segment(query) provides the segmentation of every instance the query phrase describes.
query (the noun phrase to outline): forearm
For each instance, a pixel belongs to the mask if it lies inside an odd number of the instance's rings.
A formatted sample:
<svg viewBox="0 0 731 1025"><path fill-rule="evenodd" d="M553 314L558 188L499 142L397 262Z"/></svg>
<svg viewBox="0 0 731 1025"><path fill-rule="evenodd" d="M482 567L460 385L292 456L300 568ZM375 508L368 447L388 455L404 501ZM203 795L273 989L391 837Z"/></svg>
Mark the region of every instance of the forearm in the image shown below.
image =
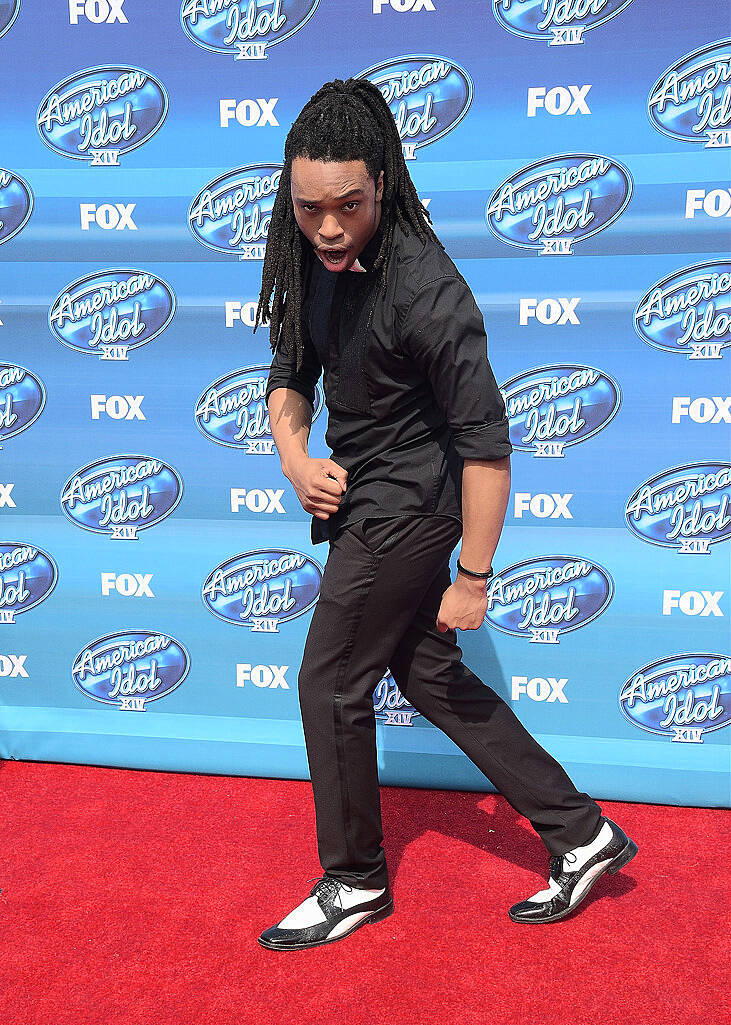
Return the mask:
<svg viewBox="0 0 731 1025"><path fill-rule="evenodd" d="M511 478L510 456L495 460L464 459L462 480L462 506L463 534L459 560L466 568L478 572L487 571L491 565L502 529L509 499ZM462 574L458 574L459 579L464 579Z"/></svg>
<svg viewBox="0 0 731 1025"><path fill-rule="evenodd" d="M288 477L289 471L299 458L308 457L308 442L313 410L307 399L298 391L284 387L273 389L269 395L268 406L271 432L279 455L283 473Z"/></svg>

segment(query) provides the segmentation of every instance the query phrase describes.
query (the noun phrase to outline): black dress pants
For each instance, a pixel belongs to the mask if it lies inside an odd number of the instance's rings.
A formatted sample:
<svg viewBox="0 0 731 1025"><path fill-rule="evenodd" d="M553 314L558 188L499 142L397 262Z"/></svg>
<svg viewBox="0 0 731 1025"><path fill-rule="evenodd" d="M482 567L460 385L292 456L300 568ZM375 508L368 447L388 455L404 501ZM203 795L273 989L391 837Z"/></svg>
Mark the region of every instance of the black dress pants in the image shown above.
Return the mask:
<svg viewBox="0 0 731 1025"><path fill-rule="evenodd" d="M314 799L319 859L325 873L358 888L381 888L388 884L388 871L383 846L373 693L388 667L404 697L426 718L453 740L490 780L517 812L527 818L553 856L592 841L601 826L601 809L587 794L578 792L562 767L525 729L506 702L464 664L454 628L440 633L435 623L442 595L451 584L450 556L463 530L457 521L445 516L403 516L362 520L347 527L330 545L318 600L310 624L298 678L298 692Z"/></svg>

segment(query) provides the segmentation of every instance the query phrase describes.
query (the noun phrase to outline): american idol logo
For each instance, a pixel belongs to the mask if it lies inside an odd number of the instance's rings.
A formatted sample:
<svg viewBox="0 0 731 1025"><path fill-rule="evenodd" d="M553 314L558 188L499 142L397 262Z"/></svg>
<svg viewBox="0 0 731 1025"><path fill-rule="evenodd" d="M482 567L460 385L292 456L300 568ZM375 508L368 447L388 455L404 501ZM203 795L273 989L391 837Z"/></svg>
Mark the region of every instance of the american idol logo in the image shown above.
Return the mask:
<svg viewBox="0 0 731 1025"><path fill-rule="evenodd" d="M308 22L319 5L320 0L182 0L180 17L183 30L198 45L210 51L234 55L234 60L265 59L269 48L288 39Z"/></svg>
<svg viewBox="0 0 731 1025"><path fill-rule="evenodd" d="M225 375L207 386L196 402L195 411L196 424L203 434L212 441L228 447L244 449L247 454L272 454L274 446L265 398L269 366L255 366L236 370ZM316 388L316 405L312 419L316 418L322 407L322 397L320 389Z"/></svg>
<svg viewBox="0 0 731 1025"><path fill-rule="evenodd" d="M681 554L710 554L710 545L731 539L731 463L721 462L687 464L669 469L642 483L628 501L625 513L626 524L637 537L657 546L675 549Z"/></svg>
<svg viewBox="0 0 731 1025"><path fill-rule="evenodd" d="M71 283L54 301L49 312L49 327L58 340L75 351L99 356L103 360L127 360L129 351L143 346L162 333L172 320L177 305L171 286L156 275L146 271L126 269L112 269L94 272Z"/></svg>
<svg viewBox="0 0 731 1025"><path fill-rule="evenodd" d="M648 732L668 738L675 742L703 743L703 735L730 725L731 719L731 658L725 655L692 653L676 655L654 661L635 672L622 686L619 695L619 706L622 713L632 724Z"/></svg>
<svg viewBox="0 0 731 1025"><path fill-rule="evenodd" d="M23 367L15 364L0 363L0 443L24 431L38 419L45 405L46 397L45 387L39 378Z"/></svg>
<svg viewBox="0 0 731 1025"><path fill-rule="evenodd" d="M323 571L317 562L297 551L275 548L267 548L235 555L218 565L207 577L202 588L202 600L207 609L225 622L247 627L253 632L278 633L280 625L304 614L314 605L318 597Z"/></svg>
<svg viewBox="0 0 731 1025"><path fill-rule="evenodd" d="M473 92L472 82L466 71L453 61L434 56L409 55L390 60L368 68L357 76L368 80L378 87L392 111L402 143L405 159L416 159L416 150L441 138L453 129L464 118L471 104Z"/></svg>
<svg viewBox="0 0 731 1025"><path fill-rule="evenodd" d="M23 542L0 541L0 624L11 624L15 622L15 616L28 611L38 605L54 590L58 577L58 570L55 562L49 554L36 546Z"/></svg>
<svg viewBox="0 0 731 1025"><path fill-rule="evenodd" d="M373 698L375 717L388 726L413 726L413 717L421 715L408 701L402 694L396 684L391 674L387 672L375 688Z"/></svg>
<svg viewBox="0 0 731 1025"><path fill-rule="evenodd" d="M531 39L548 40L549 45L583 44L585 32L599 27L625 10L633 0L540 0L493 0L495 17L503 27L516 34Z"/></svg>
<svg viewBox="0 0 731 1025"><path fill-rule="evenodd" d="M536 251L541 255L571 255L573 244L584 240L606 228L618 218L629 202L632 192L632 181L628 170L615 159L595 154L571 153L544 158L518 170L498 186L488 201L485 213L487 226L498 239L511 245Z"/></svg>
<svg viewBox="0 0 731 1025"><path fill-rule="evenodd" d="M485 619L498 629L513 636L529 639L531 643L559 643L561 636L586 625L598 617L608 606L613 596L614 584L609 572L594 561L583 557L551 555L538 557L509 566L491 579L487 589L488 607Z"/></svg>
<svg viewBox="0 0 731 1025"><path fill-rule="evenodd" d="M0 0L0 37L2 37L12 26L20 10L20 0Z"/></svg>
<svg viewBox="0 0 731 1025"><path fill-rule="evenodd" d="M153 136L164 122L168 108L168 98L164 86L148 72L131 66L115 65L96 67L78 72L59 83L42 100L37 113L37 126L42 140L51 149L60 155L88 162L92 165L119 165L119 158L140 146Z"/></svg>
<svg viewBox="0 0 731 1025"><path fill-rule="evenodd" d="M257 164L242 167L228 172L206 185L192 202L188 213L189 227L199 242L217 252L227 255L237 255L242 260L263 260L274 201L283 166Z"/></svg>
<svg viewBox="0 0 731 1025"><path fill-rule="evenodd" d="M185 647L169 634L148 630L127 630L104 635L85 646L74 658L71 673L75 685L88 698L128 711L145 711L147 703L166 697L182 684L190 669L190 656Z"/></svg>
<svg viewBox="0 0 731 1025"><path fill-rule="evenodd" d="M507 381L501 388L505 401L511 442L518 451L531 452L537 457L563 457L566 448L580 443L595 435L613 419L620 407L621 397L619 385L606 373L592 367L573 364L543 366L525 372Z"/></svg>
<svg viewBox="0 0 731 1025"><path fill-rule="evenodd" d="M717 359L722 357L723 350L731 345L731 262L721 260L694 264L675 272L653 285L638 303L634 316L635 331L642 340L659 349L670 352L685 353L689 359Z"/></svg>
<svg viewBox="0 0 731 1025"><path fill-rule="evenodd" d="M183 482L176 470L162 460L140 455L119 455L96 460L74 473L62 486L60 500L61 509L72 522L86 530L120 540L138 540L138 531L150 528L170 515L180 502L183 492Z"/></svg>
<svg viewBox="0 0 731 1025"><path fill-rule="evenodd" d="M0 168L0 244L8 241L21 231L29 219L33 209L33 194L29 185L22 177L6 169Z"/></svg>
<svg viewBox="0 0 731 1025"><path fill-rule="evenodd" d="M647 105L648 117L655 128L674 139L684 142L703 142L706 148L731 147L731 39L725 39L701 47L684 56L664 72L650 90Z"/></svg>

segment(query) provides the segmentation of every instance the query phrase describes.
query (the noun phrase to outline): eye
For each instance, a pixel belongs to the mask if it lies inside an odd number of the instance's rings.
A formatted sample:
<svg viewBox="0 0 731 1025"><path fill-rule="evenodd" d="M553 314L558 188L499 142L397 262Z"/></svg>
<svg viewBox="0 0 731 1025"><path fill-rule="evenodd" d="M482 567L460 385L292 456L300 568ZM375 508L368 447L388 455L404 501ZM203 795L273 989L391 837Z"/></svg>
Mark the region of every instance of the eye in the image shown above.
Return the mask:
<svg viewBox="0 0 731 1025"><path fill-rule="evenodd" d="M349 212L352 212L357 209L359 205L359 201L352 200L343 205L343 209Z"/></svg>
<svg viewBox="0 0 731 1025"><path fill-rule="evenodd" d="M316 208L315 204L307 203L302 203L300 207L308 213L312 213Z"/></svg>

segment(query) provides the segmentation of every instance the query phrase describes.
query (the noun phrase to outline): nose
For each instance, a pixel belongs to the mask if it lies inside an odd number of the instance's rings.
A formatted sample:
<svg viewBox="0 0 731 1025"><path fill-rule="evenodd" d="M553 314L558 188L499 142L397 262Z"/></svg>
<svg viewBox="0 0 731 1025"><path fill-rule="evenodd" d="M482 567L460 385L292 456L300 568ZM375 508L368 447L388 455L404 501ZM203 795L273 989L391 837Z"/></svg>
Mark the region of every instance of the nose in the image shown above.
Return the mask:
<svg viewBox="0 0 731 1025"><path fill-rule="evenodd" d="M320 237L326 242L333 242L338 239L343 235L343 231L337 220L332 214L328 214L324 218L319 230Z"/></svg>

